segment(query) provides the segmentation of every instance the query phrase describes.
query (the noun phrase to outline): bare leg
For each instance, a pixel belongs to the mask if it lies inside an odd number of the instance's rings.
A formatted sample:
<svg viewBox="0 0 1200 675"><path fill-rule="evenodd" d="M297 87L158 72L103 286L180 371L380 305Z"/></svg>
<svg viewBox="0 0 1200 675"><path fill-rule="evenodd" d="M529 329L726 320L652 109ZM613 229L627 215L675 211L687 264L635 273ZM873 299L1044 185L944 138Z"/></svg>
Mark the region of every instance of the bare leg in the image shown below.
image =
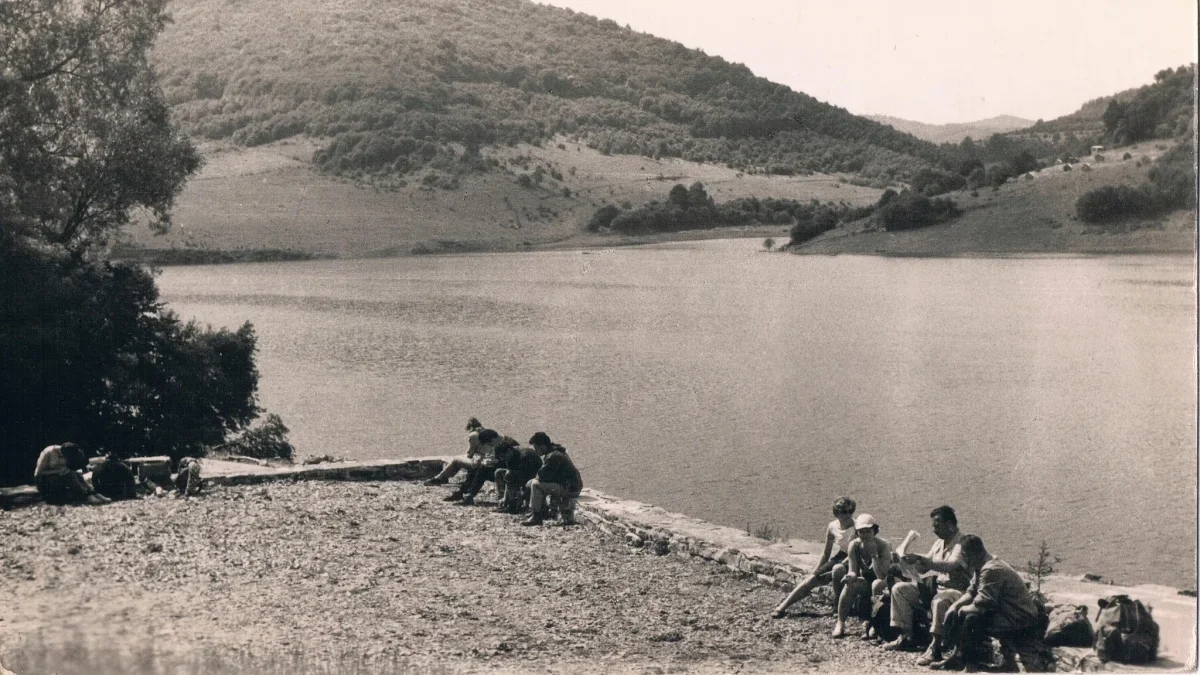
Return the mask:
<svg viewBox="0 0 1200 675"><path fill-rule="evenodd" d="M781 603L775 607L772 613L773 617L778 618L782 617L788 607L806 597L817 587L822 583L819 577L814 575L810 575L797 585Z"/></svg>

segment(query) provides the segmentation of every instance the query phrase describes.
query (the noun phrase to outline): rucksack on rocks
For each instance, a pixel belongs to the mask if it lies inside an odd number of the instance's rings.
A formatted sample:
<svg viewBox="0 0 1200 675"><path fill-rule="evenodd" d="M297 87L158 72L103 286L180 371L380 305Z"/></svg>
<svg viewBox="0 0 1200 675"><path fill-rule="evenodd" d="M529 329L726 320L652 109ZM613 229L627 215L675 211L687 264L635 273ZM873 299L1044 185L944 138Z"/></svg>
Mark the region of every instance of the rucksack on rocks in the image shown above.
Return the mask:
<svg viewBox="0 0 1200 675"><path fill-rule="evenodd" d="M1095 635L1087 614L1088 610L1085 605L1073 605L1065 604L1056 606L1049 612L1048 626L1045 631L1043 643L1047 646L1062 646L1083 647L1092 646L1095 641Z"/></svg>
<svg viewBox="0 0 1200 675"><path fill-rule="evenodd" d="M1149 609L1140 601L1124 595L1114 595L1098 600L1099 610L1097 616L1095 638L1095 648L1097 655L1102 662L1112 661L1133 664L1150 662L1156 660L1159 643L1159 627L1152 617Z"/></svg>

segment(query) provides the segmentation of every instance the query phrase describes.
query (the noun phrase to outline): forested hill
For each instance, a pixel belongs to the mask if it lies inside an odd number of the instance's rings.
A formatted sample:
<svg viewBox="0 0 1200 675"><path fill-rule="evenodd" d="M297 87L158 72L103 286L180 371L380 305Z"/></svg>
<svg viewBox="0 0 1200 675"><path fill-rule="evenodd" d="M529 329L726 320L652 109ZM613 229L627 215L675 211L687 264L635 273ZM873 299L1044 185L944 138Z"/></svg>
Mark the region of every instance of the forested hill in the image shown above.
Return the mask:
<svg viewBox="0 0 1200 675"><path fill-rule="evenodd" d="M326 170L347 176L399 176L421 170L487 170L487 145L543 142L561 133L605 152L681 158L773 173L850 172L878 185L910 177L940 159L936 146L755 76L748 68L589 16L521 0L180 0L172 6L174 20L161 37L154 51L155 67L179 122L199 139L227 139L247 147L303 134L323 142L313 161Z"/></svg>

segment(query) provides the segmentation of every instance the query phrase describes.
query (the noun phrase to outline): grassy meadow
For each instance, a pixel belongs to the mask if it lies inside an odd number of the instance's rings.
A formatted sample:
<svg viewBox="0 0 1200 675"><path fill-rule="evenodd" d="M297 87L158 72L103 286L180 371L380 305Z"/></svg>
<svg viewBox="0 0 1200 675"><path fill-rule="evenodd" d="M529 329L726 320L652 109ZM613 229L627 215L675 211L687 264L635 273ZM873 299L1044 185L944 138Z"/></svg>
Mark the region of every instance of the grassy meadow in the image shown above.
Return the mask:
<svg viewBox="0 0 1200 675"><path fill-rule="evenodd" d="M419 183L376 185L339 178L316 171L308 161L316 145L307 139L291 139L253 148L240 148L214 143L203 146L207 163L177 200L174 231L161 237L137 227L129 233L128 244L153 249L192 249L225 251L286 250L320 256L363 257L482 250L514 250L546 246L619 244L630 238L588 235L582 225L604 204L637 206L652 200L665 200L672 185L702 182L717 202L740 197L769 197L840 202L858 206L876 202L882 190L845 183L842 176L823 174L791 177L747 174L715 164L602 153L579 143L564 141L539 146L525 145L487 149L484 155L497 161L501 169L465 176L454 190ZM771 236L786 242L786 226L769 226L662 235L661 239L713 236ZM517 179L541 168L541 183L521 188Z"/></svg>

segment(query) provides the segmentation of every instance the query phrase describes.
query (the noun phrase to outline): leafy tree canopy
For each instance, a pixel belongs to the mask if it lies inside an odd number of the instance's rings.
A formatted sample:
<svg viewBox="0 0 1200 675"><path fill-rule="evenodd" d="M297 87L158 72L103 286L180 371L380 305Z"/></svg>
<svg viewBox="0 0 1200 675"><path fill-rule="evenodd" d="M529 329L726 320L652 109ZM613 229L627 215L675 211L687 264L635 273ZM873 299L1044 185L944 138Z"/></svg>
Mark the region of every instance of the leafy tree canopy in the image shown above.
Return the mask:
<svg viewBox="0 0 1200 675"><path fill-rule="evenodd" d="M199 167L199 156L186 137L171 125L169 112L146 58L152 41L166 23L165 0L9 0L0 4L0 223L11 232L79 252L104 241L140 211L153 228L169 227L169 209L187 177Z"/></svg>

